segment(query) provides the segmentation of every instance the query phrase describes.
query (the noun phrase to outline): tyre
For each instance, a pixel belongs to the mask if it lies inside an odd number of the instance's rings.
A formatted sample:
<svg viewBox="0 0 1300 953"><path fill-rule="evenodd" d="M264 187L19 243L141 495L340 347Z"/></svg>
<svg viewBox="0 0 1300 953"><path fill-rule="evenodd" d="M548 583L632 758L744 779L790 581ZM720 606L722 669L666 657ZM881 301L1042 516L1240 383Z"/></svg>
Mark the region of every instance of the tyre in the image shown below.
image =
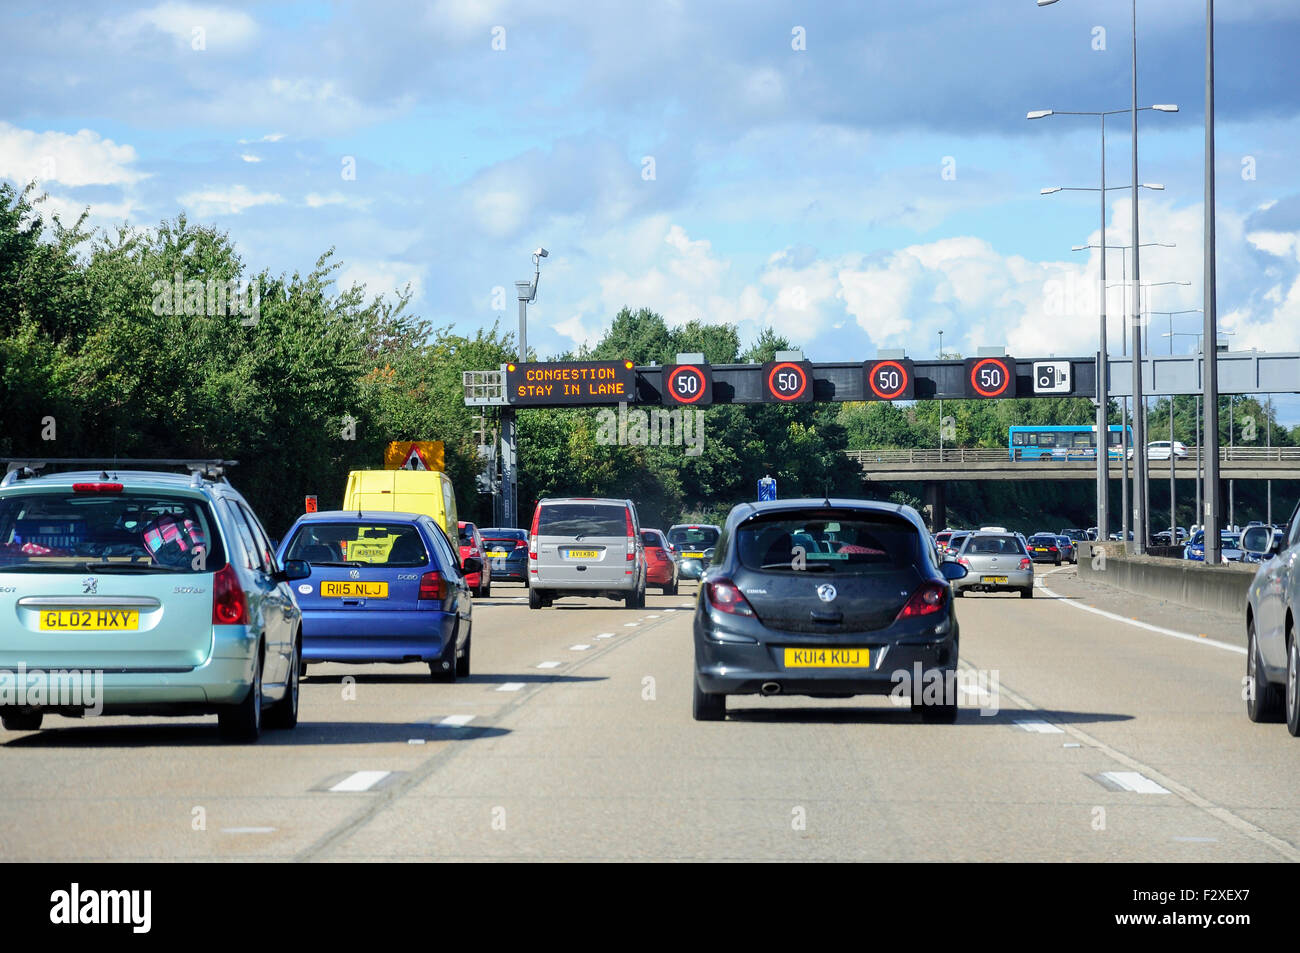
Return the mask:
<svg viewBox="0 0 1300 953"><path fill-rule="evenodd" d="M1277 686L1267 681L1263 674L1263 668L1260 662L1254 619L1250 618L1247 625L1247 716L1254 723L1273 723L1281 720L1283 708L1281 695ZM1290 680L1290 661L1288 657L1288 683Z"/></svg>
<svg viewBox="0 0 1300 953"><path fill-rule="evenodd" d="M953 588L953 594L954 598L960 598L964 596L964 590L959 588Z"/></svg>
<svg viewBox="0 0 1300 953"><path fill-rule="evenodd" d="M1034 592L1034 588L1032 585L1028 587L1020 590L1020 597L1023 599L1028 599L1033 598Z"/></svg>
<svg viewBox="0 0 1300 953"><path fill-rule="evenodd" d="M253 681L244 700L236 705L229 706L218 714L219 731L222 738L229 741L254 742L260 737L262 726L262 682L264 659L264 647L259 644L254 667Z"/></svg>
<svg viewBox="0 0 1300 953"><path fill-rule="evenodd" d="M674 578L671 583L663 588L663 594L669 596L675 596L678 592L678 582L676 578Z"/></svg>
<svg viewBox="0 0 1300 953"><path fill-rule="evenodd" d="M304 661L299 661L299 678L302 679L307 677L307 663Z"/></svg>
<svg viewBox="0 0 1300 953"><path fill-rule="evenodd" d="M429 663L430 674L433 681L441 683L450 683L455 682L458 672L456 653L458 642L458 625L453 630L453 636L440 658Z"/></svg>
<svg viewBox="0 0 1300 953"><path fill-rule="evenodd" d="M5 730L12 731L35 731L40 729L43 719L43 712L39 709L14 708L6 710L0 719Z"/></svg>
<svg viewBox="0 0 1300 953"><path fill-rule="evenodd" d="M286 688L285 697L271 706L266 712L265 721L266 727L273 729L293 729L298 722L299 700L299 684L302 667L301 634L295 637L294 655L289 670L289 684Z"/></svg>
<svg viewBox="0 0 1300 953"><path fill-rule="evenodd" d="M638 608L637 603L637 591L634 590L625 594L624 599L625 607L631 609Z"/></svg>
<svg viewBox="0 0 1300 953"><path fill-rule="evenodd" d="M1300 737L1300 680L1300 647L1297 643L1294 631L1289 638L1286 691L1286 721L1289 733L1294 737Z"/></svg>
<svg viewBox="0 0 1300 953"><path fill-rule="evenodd" d="M692 714L695 721L724 721L726 714L726 696L722 694L714 694L702 692L697 679L694 683L692 705Z"/></svg>
<svg viewBox="0 0 1300 953"><path fill-rule="evenodd" d="M490 597L490 591L491 587L489 582L480 587L476 594L479 598L483 598L485 599Z"/></svg>
<svg viewBox="0 0 1300 953"><path fill-rule="evenodd" d="M456 659L455 667L455 671L457 678L467 678L471 673L471 658L472 634L466 641L463 654Z"/></svg>
<svg viewBox="0 0 1300 953"><path fill-rule="evenodd" d="M543 607L542 590L529 586L529 609L539 609Z"/></svg>

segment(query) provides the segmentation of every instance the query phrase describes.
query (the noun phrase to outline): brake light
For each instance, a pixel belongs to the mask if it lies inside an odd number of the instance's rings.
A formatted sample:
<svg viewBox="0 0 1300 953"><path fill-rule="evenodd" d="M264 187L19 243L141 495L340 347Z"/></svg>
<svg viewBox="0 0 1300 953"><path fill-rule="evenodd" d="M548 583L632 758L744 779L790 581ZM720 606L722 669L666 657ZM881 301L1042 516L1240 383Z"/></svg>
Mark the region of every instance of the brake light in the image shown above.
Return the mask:
<svg viewBox="0 0 1300 953"><path fill-rule="evenodd" d="M213 625L248 625L249 618L247 598L239 582L233 566L229 563L214 574L212 621Z"/></svg>
<svg viewBox="0 0 1300 953"><path fill-rule="evenodd" d="M899 612L896 619L931 615L940 612L946 606L949 595L949 585L937 582L927 582L917 589L908 600Z"/></svg>
<svg viewBox="0 0 1300 953"><path fill-rule="evenodd" d="M1032 562L1030 558L1026 557L1020 560L1018 568L1021 570L1029 569L1032 568Z"/></svg>
<svg viewBox="0 0 1300 953"><path fill-rule="evenodd" d="M516 540L513 549L527 548L527 543L523 540Z"/></svg>
<svg viewBox="0 0 1300 953"><path fill-rule="evenodd" d="M119 493L123 491L124 487L123 483L103 482L91 482L89 483L73 483L72 488L74 493Z"/></svg>
<svg viewBox="0 0 1300 953"><path fill-rule="evenodd" d="M540 506L535 507L530 531L529 544L529 560L535 560L538 558L537 551L537 540L539 528L540 510Z"/></svg>
<svg viewBox="0 0 1300 953"><path fill-rule="evenodd" d="M956 560L958 564L968 567L970 567L970 563L967 557L963 556L959 556Z"/></svg>
<svg viewBox="0 0 1300 953"><path fill-rule="evenodd" d="M705 587L706 595L711 606L725 613L746 616L755 616L754 611L736 585L729 580L723 579L710 582Z"/></svg>
<svg viewBox="0 0 1300 953"><path fill-rule="evenodd" d="M625 508L625 514L627 541L626 561L631 561L635 559L635 543L636 545L635 533L632 521L630 509Z"/></svg>
<svg viewBox="0 0 1300 953"><path fill-rule="evenodd" d="M446 598L447 590L446 581L439 571L428 571L421 575L418 592L418 600L442 600Z"/></svg>

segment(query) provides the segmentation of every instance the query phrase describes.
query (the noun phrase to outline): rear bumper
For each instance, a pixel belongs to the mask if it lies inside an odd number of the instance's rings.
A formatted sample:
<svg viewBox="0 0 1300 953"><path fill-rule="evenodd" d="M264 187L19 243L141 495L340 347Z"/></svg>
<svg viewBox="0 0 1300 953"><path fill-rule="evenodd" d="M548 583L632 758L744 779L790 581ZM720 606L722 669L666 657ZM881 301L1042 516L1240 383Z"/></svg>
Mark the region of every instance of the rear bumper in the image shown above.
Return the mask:
<svg viewBox="0 0 1300 953"><path fill-rule="evenodd" d="M991 576L995 573L987 573L971 572L967 576L952 583L955 590L968 591L1016 591L1032 587L1034 583L1034 574L1032 570L1010 570L1003 572L997 572L996 576L1005 576L1007 580L1006 584L986 583L982 581L982 576Z"/></svg>
<svg viewBox="0 0 1300 953"><path fill-rule="evenodd" d="M380 662L433 661L441 657L453 634L457 618L453 613L437 610L394 611L390 610L307 610L302 613L303 659L308 662Z"/></svg>
<svg viewBox="0 0 1300 953"><path fill-rule="evenodd" d="M548 577L545 571L530 574L529 585L536 589L579 595L596 595L609 592L634 592L638 587L637 573L621 574L617 577L567 578L558 580Z"/></svg>

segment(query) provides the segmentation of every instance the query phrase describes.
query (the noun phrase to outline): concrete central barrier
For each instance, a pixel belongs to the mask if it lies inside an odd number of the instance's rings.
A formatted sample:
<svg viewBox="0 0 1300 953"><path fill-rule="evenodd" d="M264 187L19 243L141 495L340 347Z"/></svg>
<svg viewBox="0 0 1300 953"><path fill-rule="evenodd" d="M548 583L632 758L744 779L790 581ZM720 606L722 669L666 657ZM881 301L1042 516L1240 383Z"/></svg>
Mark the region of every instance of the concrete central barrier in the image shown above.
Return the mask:
<svg viewBox="0 0 1300 953"><path fill-rule="evenodd" d="M1196 561L1149 556L1125 555L1122 543L1102 544L1082 541L1079 545L1078 573L1081 579L1112 586L1134 593L1199 609L1243 617L1248 591L1258 566L1254 564L1231 563L1215 566Z"/></svg>

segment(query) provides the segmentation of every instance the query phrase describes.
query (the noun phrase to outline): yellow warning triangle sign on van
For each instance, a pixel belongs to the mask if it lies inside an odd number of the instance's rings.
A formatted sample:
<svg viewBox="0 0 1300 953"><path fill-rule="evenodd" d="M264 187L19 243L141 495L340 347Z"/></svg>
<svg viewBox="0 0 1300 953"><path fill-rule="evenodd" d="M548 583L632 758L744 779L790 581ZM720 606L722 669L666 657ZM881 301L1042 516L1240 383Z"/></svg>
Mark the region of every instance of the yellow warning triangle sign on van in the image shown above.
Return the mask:
<svg viewBox="0 0 1300 953"><path fill-rule="evenodd" d="M395 469L441 471L445 470L444 445L442 441L394 441L389 444L385 452L384 469Z"/></svg>

